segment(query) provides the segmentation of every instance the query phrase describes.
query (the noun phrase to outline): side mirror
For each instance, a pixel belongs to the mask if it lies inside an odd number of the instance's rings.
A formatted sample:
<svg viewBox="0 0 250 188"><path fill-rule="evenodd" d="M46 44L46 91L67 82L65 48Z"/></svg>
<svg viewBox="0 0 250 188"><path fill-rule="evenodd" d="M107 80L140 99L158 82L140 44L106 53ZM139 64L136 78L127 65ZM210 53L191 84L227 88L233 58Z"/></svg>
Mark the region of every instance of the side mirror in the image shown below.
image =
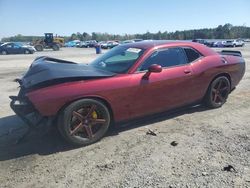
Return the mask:
<svg viewBox="0 0 250 188"><path fill-rule="evenodd" d="M162 68L161 65L155 64L151 65L148 69L148 71L144 74L143 79L148 79L151 73L158 73L162 72Z"/></svg>

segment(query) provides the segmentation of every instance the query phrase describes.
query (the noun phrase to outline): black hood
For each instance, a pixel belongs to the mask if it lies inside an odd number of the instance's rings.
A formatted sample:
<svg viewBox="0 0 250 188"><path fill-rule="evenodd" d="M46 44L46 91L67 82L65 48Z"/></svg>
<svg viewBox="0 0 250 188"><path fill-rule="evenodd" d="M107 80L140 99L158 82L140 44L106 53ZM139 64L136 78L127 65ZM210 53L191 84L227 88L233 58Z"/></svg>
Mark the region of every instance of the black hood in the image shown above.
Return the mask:
<svg viewBox="0 0 250 188"><path fill-rule="evenodd" d="M29 69L25 74L21 80L21 83L24 88L43 87L60 83L74 81L78 80L93 79L100 78L111 77L115 75L115 73L102 70L94 68L94 67L63 60L48 57L39 57L34 60Z"/></svg>

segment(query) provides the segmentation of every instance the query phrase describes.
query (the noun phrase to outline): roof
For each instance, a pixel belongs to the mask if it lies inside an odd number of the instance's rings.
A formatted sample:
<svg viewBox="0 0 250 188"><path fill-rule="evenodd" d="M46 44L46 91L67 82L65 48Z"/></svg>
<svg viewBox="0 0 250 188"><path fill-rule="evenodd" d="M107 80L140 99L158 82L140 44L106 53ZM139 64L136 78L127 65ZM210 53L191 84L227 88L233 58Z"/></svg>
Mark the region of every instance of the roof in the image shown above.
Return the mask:
<svg viewBox="0 0 250 188"><path fill-rule="evenodd" d="M202 44L193 42L185 41L180 41L162 40L151 40L147 41L144 41L132 43L122 44L122 46L134 48L149 49L156 47L168 47L181 46L185 46L194 48L199 51L204 55L211 55L215 53L215 51Z"/></svg>
<svg viewBox="0 0 250 188"><path fill-rule="evenodd" d="M147 41L148 40L144 41L137 42L131 43L127 43L121 45L123 46L136 48L147 49L157 46L158 46L169 43L171 41L163 40L151 40Z"/></svg>
<svg viewBox="0 0 250 188"><path fill-rule="evenodd" d="M12 42L3 42L5 43L1 43L0 46L3 46Z"/></svg>

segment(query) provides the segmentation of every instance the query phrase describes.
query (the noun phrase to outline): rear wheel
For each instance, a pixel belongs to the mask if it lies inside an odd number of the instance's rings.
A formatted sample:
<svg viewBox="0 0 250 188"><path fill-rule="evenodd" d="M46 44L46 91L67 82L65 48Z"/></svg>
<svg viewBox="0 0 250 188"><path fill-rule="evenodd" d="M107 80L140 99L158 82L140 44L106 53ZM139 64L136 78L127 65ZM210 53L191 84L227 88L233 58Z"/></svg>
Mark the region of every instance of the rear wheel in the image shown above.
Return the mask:
<svg viewBox="0 0 250 188"><path fill-rule="evenodd" d="M25 54L30 54L30 51L29 50L25 50L24 53Z"/></svg>
<svg viewBox="0 0 250 188"><path fill-rule="evenodd" d="M205 97L205 102L208 107L213 108L218 108L222 106L226 101L230 91L230 83L227 77L223 76L221 76L213 80L208 89L207 93Z"/></svg>
<svg viewBox="0 0 250 188"><path fill-rule="evenodd" d="M82 146L90 144L95 142L102 138L107 131L109 127L110 123L110 114L108 108L101 102L97 100L89 99L82 99L72 103L67 107L63 110L59 116L58 123L58 128L61 134L66 141L74 145Z"/></svg>

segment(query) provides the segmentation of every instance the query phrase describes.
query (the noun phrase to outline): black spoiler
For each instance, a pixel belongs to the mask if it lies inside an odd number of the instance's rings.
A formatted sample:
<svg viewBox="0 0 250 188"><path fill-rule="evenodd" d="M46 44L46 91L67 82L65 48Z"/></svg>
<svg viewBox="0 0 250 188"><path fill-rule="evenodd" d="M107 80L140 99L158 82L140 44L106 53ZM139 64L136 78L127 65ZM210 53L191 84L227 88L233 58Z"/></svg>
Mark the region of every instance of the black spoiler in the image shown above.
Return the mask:
<svg viewBox="0 0 250 188"><path fill-rule="evenodd" d="M218 52L222 55L229 55L242 57L242 55L240 51L228 50L223 50L220 52Z"/></svg>

